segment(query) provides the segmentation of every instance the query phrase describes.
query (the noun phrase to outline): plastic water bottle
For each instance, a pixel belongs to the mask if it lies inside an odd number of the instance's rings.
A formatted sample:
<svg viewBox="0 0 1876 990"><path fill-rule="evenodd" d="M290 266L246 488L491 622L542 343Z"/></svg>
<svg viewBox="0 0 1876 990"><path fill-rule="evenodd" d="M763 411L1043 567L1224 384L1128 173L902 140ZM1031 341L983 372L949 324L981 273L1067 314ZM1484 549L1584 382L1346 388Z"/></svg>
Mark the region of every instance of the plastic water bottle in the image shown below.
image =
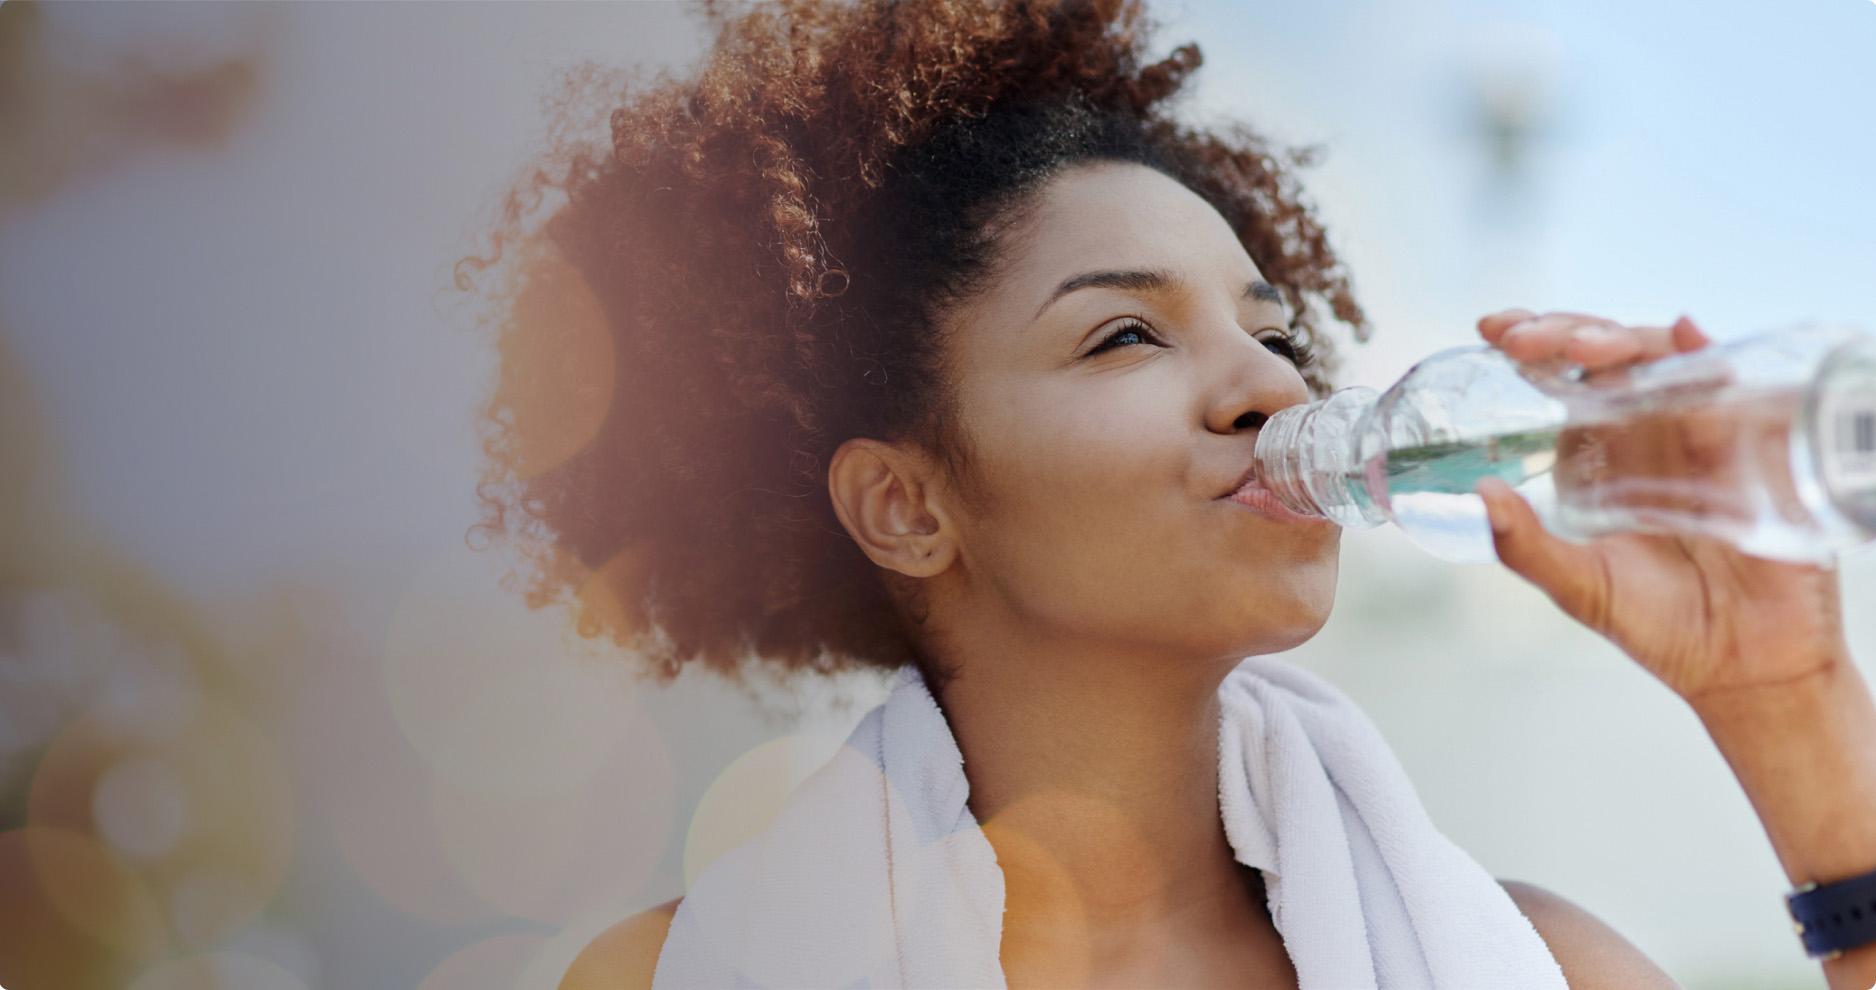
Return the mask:
<svg viewBox="0 0 1876 990"><path fill-rule="evenodd" d="M1613 532L1682 533L1718 537L1755 556L1819 563L1876 537L1876 338L1853 328L1807 323L1638 364L1587 374L1576 364L1523 365L1484 344L1452 348L1422 360L1385 392L1355 386L1270 416L1256 442L1254 478L1290 509L1363 529L1391 520L1420 546L1451 561L1495 560L1485 507L1473 488L1485 475L1499 476L1530 501L1549 532L1575 540Z"/></svg>

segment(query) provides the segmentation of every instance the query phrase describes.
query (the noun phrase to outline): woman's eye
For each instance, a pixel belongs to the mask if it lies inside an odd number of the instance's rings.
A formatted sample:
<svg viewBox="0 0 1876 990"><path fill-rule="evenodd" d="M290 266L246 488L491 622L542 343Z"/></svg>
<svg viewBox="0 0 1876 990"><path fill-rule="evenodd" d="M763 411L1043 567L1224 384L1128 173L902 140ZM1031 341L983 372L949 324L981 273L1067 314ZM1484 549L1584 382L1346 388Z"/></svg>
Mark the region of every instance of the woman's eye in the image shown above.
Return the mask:
<svg viewBox="0 0 1876 990"><path fill-rule="evenodd" d="M1301 342L1299 338L1292 334L1284 332L1276 335L1260 338L1266 347L1299 367L1304 367L1311 363L1312 356L1308 347Z"/></svg>
<svg viewBox="0 0 1876 990"><path fill-rule="evenodd" d="M1139 320L1129 320L1114 330L1083 357L1091 357L1109 350L1132 345L1137 342L1153 342L1157 340L1150 328ZM1315 359L1310 348L1297 335L1280 331L1276 335L1258 338L1267 348L1300 368L1307 368Z"/></svg>
<svg viewBox="0 0 1876 990"><path fill-rule="evenodd" d="M1118 346L1130 346L1116 343L1128 337L1135 337L1144 341L1153 339L1150 329L1144 324L1137 321L1128 321L1107 336L1085 356L1092 356Z"/></svg>

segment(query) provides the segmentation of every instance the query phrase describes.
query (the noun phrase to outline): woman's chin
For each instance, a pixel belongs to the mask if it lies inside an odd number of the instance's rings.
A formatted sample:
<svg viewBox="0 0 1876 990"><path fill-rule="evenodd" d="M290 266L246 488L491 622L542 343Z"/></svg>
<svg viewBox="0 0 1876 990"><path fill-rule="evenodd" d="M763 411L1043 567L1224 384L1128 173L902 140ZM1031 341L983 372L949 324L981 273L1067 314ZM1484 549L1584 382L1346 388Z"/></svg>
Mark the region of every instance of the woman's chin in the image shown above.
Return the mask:
<svg viewBox="0 0 1876 990"><path fill-rule="evenodd" d="M1253 598L1249 611L1256 624L1253 636L1261 644L1260 653L1280 652L1300 645L1316 635L1328 621L1334 602L1334 571L1330 570L1325 580L1308 582L1304 587L1292 587L1289 594L1278 596L1265 595Z"/></svg>

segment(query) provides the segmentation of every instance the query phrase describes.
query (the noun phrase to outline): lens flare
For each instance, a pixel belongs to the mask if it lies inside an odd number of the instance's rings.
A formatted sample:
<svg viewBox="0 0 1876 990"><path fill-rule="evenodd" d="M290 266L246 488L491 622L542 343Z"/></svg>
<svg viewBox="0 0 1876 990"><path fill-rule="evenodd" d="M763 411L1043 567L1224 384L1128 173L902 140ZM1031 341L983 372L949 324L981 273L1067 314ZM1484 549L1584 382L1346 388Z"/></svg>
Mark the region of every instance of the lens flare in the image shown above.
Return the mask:
<svg viewBox="0 0 1876 990"><path fill-rule="evenodd" d="M125 735L117 724L94 712L78 719L59 733L44 755L27 795L27 818L31 825L77 833L97 831L113 850L112 861L133 872L164 907L165 927L187 947L206 948L253 920L285 880L295 842L293 802L286 772L273 741L226 703L202 701L187 726L167 738L151 740L139 734Z"/></svg>
<svg viewBox="0 0 1876 990"><path fill-rule="evenodd" d="M189 829L186 787L168 763L153 757L132 757L111 767L99 779L93 792L92 814L100 836L122 856L135 860L156 860L173 851Z"/></svg>
<svg viewBox="0 0 1876 990"><path fill-rule="evenodd" d="M557 925L605 906L630 904L649 880L674 832L675 800L671 765L657 726L624 705L619 715L630 731L608 764L589 780L564 790L523 797L464 790L439 777L433 785L431 806L442 850L465 884L487 903L512 916Z"/></svg>
<svg viewBox="0 0 1876 990"><path fill-rule="evenodd" d="M705 868L732 871L731 886L747 893L737 905L716 905L760 920L736 947L736 964L747 979L764 986L851 985L866 978L892 950L893 884L886 883L884 853L869 846L826 841L827 821L788 812L786 797L791 786L822 764L833 763L833 780L865 780L847 800L868 801L880 798L903 819L906 802L869 754L841 744L826 761L814 758L821 749L806 738L790 736L758 745L719 776L699 808L686 852L686 871L692 881ZM827 944L814 935L830 916L862 918L863 930L848 932L836 950L804 956L797 948L805 944ZM900 863L915 875L930 867L919 849L897 854ZM917 833L909 820L896 821L900 835ZM859 877L859 883L828 883L827 877ZM749 842L748 832L765 833Z"/></svg>
<svg viewBox="0 0 1876 990"><path fill-rule="evenodd" d="M385 686L396 722L427 767L459 789L520 797L565 791L589 780L622 742L632 710L633 687L626 662L574 637L563 610L532 610L500 584L509 564L499 555L458 548L440 555L417 575L397 606L384 646Z"/></svg>
<svg viewBox="0 0 1876 990"><path fill-rule="evenodd" d="M452 953L441 961L419 984L417 990L484 990L488 988L525 988L521 977L547 940L539 935L507 934L476 941Z"/></svg>
<svg viewBox="0 0 1876 990"><path fill-rule="evenodd" d="M297 977L265 958L236 952L220 952L188 958L167 961L144 972L129 986L129 990L307 990L307 985Z"/></svg>
<svg viewBox="0 0 1876 990"><path fill-rule="evenodd" d="M62 924L106 947L112 955L128 961L146 961L168 952L171 940L162 905L147 883L103 845L83 833L57 828L29 827L0 834L0 876L4 876L5 902L12 905L0 929L45 927L49 921ZM13 941L10 936L0 936L0 945Z"/></svg>
<svg viewBox="0 0 1876 990"><path fill-rule="evenodd" d="M614 394L614 344L606 316L586 277L554 251L529 241L526 257L516 273L521 282L499 342L501 377L492 404L510 417L511 464L519 478L535 477L562 464L589 445L605 422Z"/></svg>
<svg viewBox="0 0 1876 990"><path fill-rule="evenodd" d="M693 813L685 842L684 873L687 890L709 864L726 852L750 839L773 823L790 792L842 747L841 737L795 733L765 741L744 753L721 771L706 790Z"/></svg>

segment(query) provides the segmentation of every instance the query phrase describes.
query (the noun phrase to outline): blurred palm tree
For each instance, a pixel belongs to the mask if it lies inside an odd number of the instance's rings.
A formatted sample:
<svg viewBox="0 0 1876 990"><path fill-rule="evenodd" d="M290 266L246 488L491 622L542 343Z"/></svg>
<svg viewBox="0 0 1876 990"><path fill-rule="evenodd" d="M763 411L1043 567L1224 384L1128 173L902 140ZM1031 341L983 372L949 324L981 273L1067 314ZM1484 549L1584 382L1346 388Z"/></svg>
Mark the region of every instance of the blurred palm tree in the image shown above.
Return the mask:
<svg viewBox="0 0 1876 990"><path fill-rule="evenodd" d="M43 199L75 180L107 169L143 151L166 145L205 148L220 146L248 117L257 97L264 60L256 42L250 50L216 57L204 64L169 65L133 51L116 54L110 69L73 68L93 64L93 59L71 60L53 58L53 44L64 37L51 30L46 7L35 0L0 2L0 132L9 136L0 146L0 217L10 208Z"/></svg>

